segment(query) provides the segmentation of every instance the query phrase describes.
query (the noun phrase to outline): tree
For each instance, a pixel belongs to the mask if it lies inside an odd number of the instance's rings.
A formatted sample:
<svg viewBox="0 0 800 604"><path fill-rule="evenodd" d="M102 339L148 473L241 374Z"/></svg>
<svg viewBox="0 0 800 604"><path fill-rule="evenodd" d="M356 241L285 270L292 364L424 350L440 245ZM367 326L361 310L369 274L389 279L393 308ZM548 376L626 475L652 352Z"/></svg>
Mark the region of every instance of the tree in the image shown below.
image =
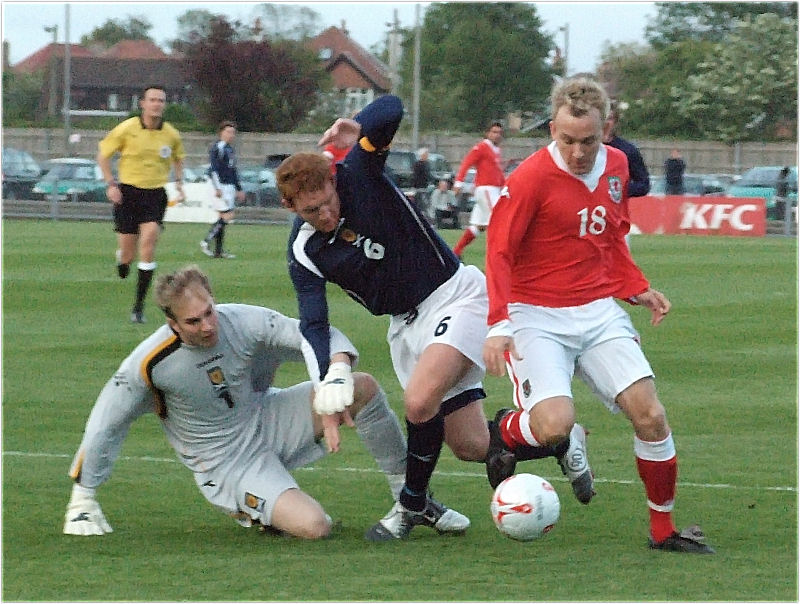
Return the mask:
<svg viewBox="0 0 800 604"><path fill-rule="evenodd" d="M656 2L657 14L653 23L647 26L645 33L646 39L656 48L662 48L673 43L689 40L719 42L732 31L738 21L761 14L770 13L797 20L797 4L792 2L679 2Z"/></svg>
<svg viewBox="0 0 800 604"><path fill-rule="evenodd" d="M211 33L212 22L216 18L214 14L207 10L203 9L191 9L181 14L177 19L177 37L167 43L173 52L184 52L190 43L201 38L207 38Z"/></svg>
<svg viewBox="0 0 800 604"><path fill-rule="evenodd" d="M252 11L255 33L273 40L284 39L300 41L312 37L320 31L320 15L312 9L305 6L286 4L263 3L256 6Z"/></svg>
<svg viewBox="0 0 800 604"><path fill-rule="evenodd" d="M639 136L679 138L697 138L698 126L693 117L680 114L673 105L672 90L676 83L685 80L688 74L697 73L698 66L705 58L713 45L709 42L686 40L657 49L635 44L624 44L606 47L601 56L601 68L597 71L601 81L613 83L614 95L617 100L625 102L628 106L621 119L626 133L631 136Z"/></svg>
<svg viewBox="0 0 800 604"><path fill-rule="evenodd" d="M152 28L152 24L143 16L128 16L127 21L109 19L102 25L94 29L88 34L81 37L80 41L80 45L88 47L95 45L99 45L108 48L123 40L146 40L153 41L148 32Z"/></svg>
<svg viewBox="0 0 800 604"><path fill-rule="evenodd" d="M421 34L420 62L421 66L420 127L430 129L449 129L483 131L490 120L505 117L509 111L539 109L546 100L551 87L553 71L546 61L553 44L552 38L541 33L541 21L533 5L521 3L455 3L432 3L426 11ZM400 91L407 99L412 95L414 31L406 29L401 72L404 80Z"/></svg>
<svg viewBox="0 0 800 604"><path fill-rule="evenodd" d="M797 125L797 59L797 19L782 18L775 14L762 14L735 22L731 33L713 47L699 66L699 71L674 87L672 91L675 106L680 114L698 125L700 133L709 138L730 143L738 141L774 138L776 126L790 124Z"/></svg>
<svg viewBox="0 0 800 604"><path fill-rule="evenodd" d="M13 126L30 125L35 123L39 107L35 99L40 98L44 84L43 72L28 74L21 74L15 73L11 70L4 70L2 74L2 85L3 125L9 127Z"/></svg>
<svg viewBox="0 0 800 604"><path fill-rule="evenodd" d="M223 16L211 19L209 36L196 38L186 46L187 67L204 96L198 112L207 123L214 124L225 119L234 119L240 130L285 132L293 129L316 103L318 91L326 87L327 75L311 53L298 43L287 40L273 42L242 39L240 22L229 23Z"/></svg>

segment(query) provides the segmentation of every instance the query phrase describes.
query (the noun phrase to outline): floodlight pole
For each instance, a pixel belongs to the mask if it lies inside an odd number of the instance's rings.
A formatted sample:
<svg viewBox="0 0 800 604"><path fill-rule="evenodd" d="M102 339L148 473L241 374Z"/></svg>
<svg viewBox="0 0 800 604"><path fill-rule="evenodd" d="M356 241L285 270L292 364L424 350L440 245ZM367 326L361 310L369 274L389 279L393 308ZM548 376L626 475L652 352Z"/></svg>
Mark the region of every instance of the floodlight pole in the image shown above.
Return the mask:
<svg viewBox="0 0 800 604"><path fill-rule="evenodd" d="M70 5L65 3L65 33L64 56L64 78L63 107L62 109L64 121L64 152L65 156L70 155L69 151L70 125L70 99L71 77L70 27Z"/></svg>
<svg viewBox="0 0 800 604"><path fill-rule="evenodd" d="M412 150L418 149L419 131L419 117L420 95L420 62L421 40L420 13L420 4L415 4L415 29L413 79L412 138Z"/></svg>
<svg viewBox="0 0 800 604"><path fill-rule="evenodd" d="M44 31L53 34L53 44L50 57L50 79L48 99L48 116L56 116L56 97L57 75L56 71L57 61L58 25L56 24L49 27L44 27Z"/></svg>

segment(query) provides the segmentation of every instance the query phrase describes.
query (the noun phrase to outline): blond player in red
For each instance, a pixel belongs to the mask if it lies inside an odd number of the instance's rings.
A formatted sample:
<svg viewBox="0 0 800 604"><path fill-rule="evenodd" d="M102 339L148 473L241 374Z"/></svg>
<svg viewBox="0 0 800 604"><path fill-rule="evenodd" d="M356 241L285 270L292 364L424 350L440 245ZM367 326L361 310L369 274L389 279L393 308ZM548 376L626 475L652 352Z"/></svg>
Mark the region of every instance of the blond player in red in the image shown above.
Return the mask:
<svg viewBox="0 0 800 604"><path fill-rule="evenodd" d="M501 122L493 122L486 132L486 138L475 145L464 158L456 175L453 190L458 197L469 169L475 167L476 171L474 183L475 187L473 195L475 202L470 217L470 223L452 251L460 258L465 247L475 239L481 231L485 231L489 223L493 207L496 203L505 179L502 167L502 158L500 146L503 136L503 128Z"/></svg>
<svg viewBox="0 0 800 604"><path fill-rule="evenodd" d="M627 201L628 165L624 153L601 143L610 101L602 87L586 77L563 80L552 89L551 144L528 157L511 175L496 206L488 231L486 268L490 306L488 317L490 329L483 350L488 372L503 376L507 362L514 389L515 411L498 414L497 432L507 450L551 447L557 450L562 442L571 441L573 452L560 464L572 483L585 489L592 486L583 430L576 422L570 382L575 373L613 413L622 410L633 424L636 465L645 488L650 516L649 548L690 553L713 553L698 526L677 532L672 517L677 475L677 458L671 430L655 389L654 374L641 349L639 337L629 317L614 298L650 309L652 326L658 325L670 311L670 301L651 286L633 260L623 238L629 229Z"/></svg>

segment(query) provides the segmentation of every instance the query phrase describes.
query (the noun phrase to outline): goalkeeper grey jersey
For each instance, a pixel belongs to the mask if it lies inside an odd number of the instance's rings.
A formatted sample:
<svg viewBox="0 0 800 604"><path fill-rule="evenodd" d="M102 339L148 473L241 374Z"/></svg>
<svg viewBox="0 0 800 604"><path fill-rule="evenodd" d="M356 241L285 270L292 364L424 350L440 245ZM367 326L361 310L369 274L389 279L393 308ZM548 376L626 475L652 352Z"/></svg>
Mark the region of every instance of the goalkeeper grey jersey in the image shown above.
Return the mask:
<svg viewBox="0 0 800 604"><path fill-rule="evenodd" d="M166 324L137 346L103 388L89 417L82 442L71 467L70 475L84 486L94 488L106 481L133 420L151 411L159 415L168 440L177 453L181 462L194 472L207 472L223 464L233 463L265 446L261 428L264 409L270 404L276 390L272 385L276 370L284 361L305 361L312 380L318 381L319 369L312 349L300 334L299 321L262 307L237 304L219 304L215 307L219 317L219 340L213 348L205 348L185 345ZM343 351L356 359L357 353L351 342L338 330L331 330L331 355Z"/></svg>

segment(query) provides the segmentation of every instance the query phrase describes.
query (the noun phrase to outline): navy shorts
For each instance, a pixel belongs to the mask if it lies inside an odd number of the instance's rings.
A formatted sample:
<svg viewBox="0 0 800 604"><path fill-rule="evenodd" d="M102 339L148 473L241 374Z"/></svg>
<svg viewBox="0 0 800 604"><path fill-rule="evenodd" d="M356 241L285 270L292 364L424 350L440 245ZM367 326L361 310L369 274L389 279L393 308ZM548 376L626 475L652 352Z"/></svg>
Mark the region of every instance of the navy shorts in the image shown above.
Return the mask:
<svg viewBox="0 0 800 604"><path fill-rule="evenodd" d="M143 189L131 185L121 184L120 188L122 195L122 203L113 205L114 231L123 234L138 234L140 224L150 222L156 222L161 226L167 205L167 194L163 187L155 189Z"/></svg>

